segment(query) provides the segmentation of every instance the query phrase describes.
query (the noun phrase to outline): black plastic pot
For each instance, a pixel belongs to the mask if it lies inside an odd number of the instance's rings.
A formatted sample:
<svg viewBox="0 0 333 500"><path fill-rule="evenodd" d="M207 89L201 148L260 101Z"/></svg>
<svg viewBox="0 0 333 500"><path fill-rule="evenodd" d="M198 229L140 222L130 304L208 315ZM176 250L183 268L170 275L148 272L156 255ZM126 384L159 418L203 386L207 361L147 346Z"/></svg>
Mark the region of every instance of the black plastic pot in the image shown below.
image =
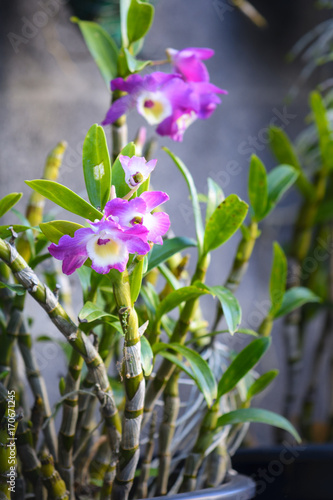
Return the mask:
<svg viewBox="0 0 333 500"><path fill-rule="evenodd" d="M250 476L256 482L257 490L255 498L259 500L333 500L333 444L318 445L291 446L287 444L283 446L279 446L244 450L239 450L232 459L233 466L241 473Z"/></svg>
<svg viewBox="0 0 333 500"><path fill-rule="evenodd" d="M152 500L175 500L249 500L254 498L255 494L255 484L253 480L247 477L232 471L230 472L227 482L221 486L216 488L209 488L189 493L184 493L173 495L160 497L156 497Z"/></svg>

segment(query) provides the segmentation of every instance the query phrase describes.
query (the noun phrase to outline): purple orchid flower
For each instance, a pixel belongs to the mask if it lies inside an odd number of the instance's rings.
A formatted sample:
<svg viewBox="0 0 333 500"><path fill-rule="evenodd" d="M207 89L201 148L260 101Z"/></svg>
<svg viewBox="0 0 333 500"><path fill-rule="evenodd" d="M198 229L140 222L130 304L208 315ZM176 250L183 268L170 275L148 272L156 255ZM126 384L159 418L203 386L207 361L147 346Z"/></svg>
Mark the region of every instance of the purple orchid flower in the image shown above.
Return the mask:
<svg viewBox="0 0 333 500"><path fill-rule="evenodd" d="M57 259L63 261L62 268L63 272L68 275L72 274L75 270L83 265L89 257L92 262L91 267L97 272L101 274L106 274L112 269L116 269L121 272L125 270L130 253L137 253L141 255L147 254L150 250L150 246L147 242L148 229L141 225L137 225L124 229L114 221L103 219L95 223L90 223L90 227L77 229L73 237L66 235L61 237L57 245L52 243L48 248L51 255Z"/></svg>
<svg viewBox="0 0 333 500"><path fill-rule="evenodd" d="M144 157L140 157L134 156L131 158L120 154L119 159L125 173L125 181L130 188L132 189L139 186L143 182L147 179L156 166L157 160L155 159L151 160L147 163Z"/></svg>
<svg viewBox="0 0 333 500"><path fill-rule="evenodd" d="M192 82L209 82L209 74L206 67L201 61L211 58L214 54L214 50L207 48L187 48L179 51L171 48L166 50L168 56L174 67L175 72L181 75L185 81Z"/></svg>
<svg viewBox="0 0 333 500"><path fill-rule="evenodd" d="M191 107L191 91L179 75L167 74L160 72L156 72L149 75L142 76L137 74L131 75L125 80L121 78L117 78L111 81L111 91L119 90L123 92L127 92L127 95L121 97L114 102L108 112L102 124L105 125L113 123L121 116L136 107L138 112L147 120L149 124L154 125L161 123L177 109Z"/></svg>
<svg viewBox="0 0 333 500"><path fill-rule="evenodd" d="M150 191L140 194L142 195L129 201L124 199L116 198L108 202L105 207L105 216L112 219L124 228L136 227L139 226L144 227L149 231L146 236L147 240L157 244L163 244L162 236L168 231L170 224L169 216L163 212L156 212L152 214L151 211L168 200L170 198L166 193L157 191Z"/></svg>

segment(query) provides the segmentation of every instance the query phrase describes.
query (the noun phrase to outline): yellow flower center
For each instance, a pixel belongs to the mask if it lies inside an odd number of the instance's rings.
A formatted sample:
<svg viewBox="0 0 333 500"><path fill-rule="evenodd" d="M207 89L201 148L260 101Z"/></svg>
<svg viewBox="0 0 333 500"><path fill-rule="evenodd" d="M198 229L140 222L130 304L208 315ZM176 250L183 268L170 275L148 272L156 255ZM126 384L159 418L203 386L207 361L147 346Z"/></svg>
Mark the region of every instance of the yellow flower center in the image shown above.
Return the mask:
<svg viewBox="0 0 333 500"><path fill-rule="evenodd" d="M111 254L115 256L119 255L121 250L120 245L115 241L111 239L104 239L100 238L96 241L95 242L94 247L94 251L98 257L105 258L106 258Z"/></svg>

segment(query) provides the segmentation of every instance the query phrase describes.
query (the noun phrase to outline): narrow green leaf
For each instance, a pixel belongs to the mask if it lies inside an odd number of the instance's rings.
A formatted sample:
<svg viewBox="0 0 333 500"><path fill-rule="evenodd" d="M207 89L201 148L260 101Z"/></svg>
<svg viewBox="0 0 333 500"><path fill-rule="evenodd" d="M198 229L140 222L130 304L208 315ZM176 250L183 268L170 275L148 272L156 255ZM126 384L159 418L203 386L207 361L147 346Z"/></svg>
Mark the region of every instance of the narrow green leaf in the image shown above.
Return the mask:
<svg viewBox="0 0 333 500"><path fill-rule="evenodd" d="M174 291L167 295L159 304L156 310L156 320L159 320L162 316L178 306L182 303L192 299L195 299L210 292L206 289L193 286L187 286Z"/></svg>
<svg viewBox="0 0 333 500"><path fill-rule="evenodd" d="M169 284L173 290L177 290L182 287L180 283L168 267L164 264L159 264L158 269L163 277L164 277Z"/></svg>
<svg viewBox="0 0 333 500"><path fill-rule="evenodd" d="M120 19L121 31L122 45L123 47L127 47L129 42L128 43L127 24L128 11L131 1L132 0L120 0Z"/></svg>
<svg viewBox="0 0 333 500"><path fill-rule="evenodd" d="M176 156L167 148L163 147L164 151L169 155L176 165L184 177L186 182L187 183L191 198L195 222L196 232L198 244L198 250L200 256L202 254L203 246L204 231L201 213L196 186L195 187L194 181L191 174L183 162Z"/></svg>
<svg viewBox="0 0 333 500"><path fill-rule="evenodd" d="M126 60L128 71L131 73L133 73L141 71L147 66L151 64L151 60L139 60L134 57L129 51L129 50L125 48L124 51L124 55Z"/></svg>
<svg viewBox="0 0 333 500"><path fill-rule="evenodd" d="M122 198L129 193L130 189L128 185L126 184L125 179L125 175L124 170L121 164L118 156L114 163L112 167L112 183L115 187L117 197ZM122 150L120 154L124 156L132 157L135 156L135 144L132 142L125 146Z"/></svg>
<svg viewBox="0 0 333 500"><path fill-rule="evenodd" d="M268 202L266 210L265 217L269 214L283 195L293 184L296 180L298 176L298 172L292 167L288 165L280 165L272 170L267 176L268 184Z"/></svg>
<svg viewBox="0 0 333 500"><path fill-rule="evenodd" d="M267 372L262 375L256 380L253 383L249 388L247 394L247 401L251 400L254 396L261 392L267 387L269 386L271 382L275 379L279 372L278 370L272 370Z"/></svg>
<svg viewBox="0 0 333 500"><path fill-rule="evenodd" d="M21 198L23 193L14 192L7 195L0 200L0 217L1 217L13 207Z"/></svg>
<svg viewBox="0 0 333 500"><path fill-rule="evenodd" d="M204 253L206 254L222 245L224 243L238 230L246 216L248 208L248 205L235 194L231 194L217 207L208 221L206 227L204 237Z"/></svg>
<svg viewBox="0 0 333 500"><path fill-rule="evenodd" d="M208 406L212 405L217 394L217 387L215 378L208 364L198 353L187 347L177 343L163 344L165 343L158 343L153 346L153 354L160 354L170 360L186 372L197 384L205 398ZM171 349L185 358L189 364L190 370L175 356L170 357L170 352L166 351Z"/></svg>
<svg viewBox="0 0 333 500"><path fill-rule="evenodd" d="M237 384L259 361L270 345L271 339L266 337L262 337L254 340L239 353L229 366L222 376L218 384L218 398L219 398L233 389Z"/></svg>
<svg viewBox="0 0 333 500"><path fill-rule="evenodd" d="M305 176L293 146L285 132L280 128L272 126L269 130L270 146L276 158L280 164L290 165L296 169L299 175L296 181L296 186L305 198L311 199L314 193L313 186Z"/></svg>
<svg viewBox="0 0 333 500"><path fill-rule="evenodd" d="M274 319L285 315L302 306L307 303L319 302L322 300L310 290L304 287L293 287L286 291L284 295L282 303L280 308L275 314Z"/></svg>
<svg viewBox="0 0 333 500"><path fill-rule="evenodd" d="M95 304L89 301L87 301L81 310L78 316L80 322L89 323L101 318L107 318L109 322L114 323L112 322L117 322L120 320L117 316L110 314L106 312L100 308Z"/></svg>
<svg viewBox="0 0 333 500"><path fill-rule="evenodd" d="M237 331L241 322L241 308L238 301L234 295L226 288L222 286L217 286L209 287L205 287L210 291L212 295L216 295L216 297L220 300L222 307L225 319L230 333L233 334Z"/></svg>
<svg viewBox="0 0 333 500"><path fill-rule="evenodd" d="M324 102L319 92L315 91L310 94L310 103L313 113L315 122L317 127L319 138L319 144L324 166L329 169L333 169L333 136Z"/></svg>
<svg viewBox="0 0 333 500"><path fill-rule="evenodd" d="M0 381L3 380L7 377L8 374L9 376L9 371L4 371L0 373Z"/></svg>
<svg viewBox="0 0 333 500"><path fill-rule="evenodd" d="M102 220L103 214L78 195L68 188L56 182L42 179L39 180L25 181L27 185L48 199L70 212L92 221L96 219Z"/></svg>
<svg viewBox="0 0 333 500"><path fill-rule="evenodd" d="M265 213L267 205L268 197L268 190L267 175L266 170L264 165L261 161L256 155L252 155L250 164L249 177L249 182L248 191L250 203L253 213L253 220L258 221L265 217Z"/></svg>
<svg viewBox="0 0 333 500"><path fill-rule="evenodd" d="M127 17L127 33L129 45L137 41L144 37L148 32L153 21L154 13L154 7L148 3L137 0L131 0L128 10Z"/></svg>
<svg viewBox="0 0 333 500"><path fill-rule="evenodd" d="M19 225L2 225L4 226L0 226L0 237L4 239L12 236L12 232L11 232L10 228L13 228L13 231L17 233L26 231L27 230L31 229L31 226Z"/></svg>
<svg viewBox="0 0 333 500"><path fill-rule="evenodd" d="M277 312L280 308L282 303L286 288L287 272L287 260L285 255L282 249L278 243L274 241L273 246L273 261L270 279L270 290L271 306L270 313L274 317Z"/></svg>
<svg viewBox="0 0 333 500"><path fill-rule="evenodd" d="M196 246L196 242L192 239L184 237L177 237L173 238L164 240L163 245L155 245L150 253L148 266L147 273L151 271L151 270L167 260L176 253L181 251L188 247L192 247Z"/></svg>
<svg viewBox="0 0 333 500"><path fill-rule="evenodd" d="M73 237L75 232L79 229L84 227L82 225L68 221L64 220L56 220L51 222L41 223L40 228L43 233L50 242L57 244L63 235L68 235Z"/></svg>
<svg viewBox="0 0 333 500"><path fill-rule="evenodd" d="M295 438L297 442L301 442L301 438L296 430L288 420L281 416L273 412L267 410L254 408L248 408L246 409L241 409L229 412L219 417L217 425L219 427L229 425L233 425L242 423L251 422L263 423L277 427L287 431Z"/></svg>
<svg viewBox="0 0 333 500"><path fill-rule="evenodd" d="M24 287L21 285L17 284L10 284L0 281L0 289L6 288L10 290L16 294L17 295L24 295L26 291Z"/></svg>
<svg viewBox="0 0 333 500"><path fill-rule="evenodd" d="M206 212L206 222L209 220L215 210L222 202L225 198L223 191L220 187L213 179L209 178L208 179L207 181L208 185L207 205Z"/></svg>
<svg viewBox="0 0 333 500"><path fill-rule="evenodd" d="M110 200L111 180L111 166L109 153L105 135L103 128L95 123L89 130L85 138L83 146L83 153L82 157L84 177L87 191L89 199L92 205L99 210L103 210L105 205Z"/></svg>
<svg viewBox="0 0 333 500"><path fill-rule="evenodd" d="M150 344L146 337L143 335L141 338L141 362L143 371L145 376L147 377L151 375L153 368L153 357L154 357L152 349Z"/></svg>
<svg viewBox="0 0 333 500"><path fill-rule="evenodd" d="M144 259L142 259L136 264L134 269L130 276L130 280L131 298L132 305L134 305L139 295L141 287L143 273Z"/></svg>
<svg viewBox="0 0 333 500"><path fill-rule="evenodd" d="M82 21L76 18L70 19L78 24L87 46L108 88L109 88L111 80L117 77L117 71L118 49L114 41L104 29L97 23L89 21Z"/></svg>

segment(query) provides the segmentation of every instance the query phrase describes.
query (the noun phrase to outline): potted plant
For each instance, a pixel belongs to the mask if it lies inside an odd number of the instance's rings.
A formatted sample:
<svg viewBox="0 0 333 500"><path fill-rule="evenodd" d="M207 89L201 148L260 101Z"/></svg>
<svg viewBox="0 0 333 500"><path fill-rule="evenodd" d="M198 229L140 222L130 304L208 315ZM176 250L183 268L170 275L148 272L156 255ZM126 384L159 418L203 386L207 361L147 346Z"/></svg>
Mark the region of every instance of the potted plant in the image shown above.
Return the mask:
<svg viewBox="0 0 333 500"><path fill-rule="evenodd" d="M177 498L251 498L254 494L253 482L230 472L229 456L237 448L249 422L268 423L288 431L299 441L299 435L286 419L269 411L250 407L252 398L268 386L277 374L276 369L257 377L253 370L269 347L273 321L305 303L319 301L314 293L303 287L286 290L287 261L281 247L275 242L269 292L271 305L257 332L241 327L241 307L234 293L245 272L256 241L260 234L258 227L300 175L292 165L279 165L268 174L259 158L252 156L249 174L249 206L234 193L226 197L218 185L208 178L208 196L199 195L189 169L168 148L164 149L188 185L194 216L196 240L171 236L169 216L159 207L173 197L171 185L159 192L150 188L150 178L157 161L151 158L152 144L141 129L133 142L128 142L126 113L135 108L160 135L181 141L186 128L197 119L207 119L215 110L224 91L210 83L204 60L214 54L207 48L167 49L167 61L142 61L136 57L152 22L154 10L150 4L133 0L121 3L122 47L118 47L102 28L94 23L75 19L107 84L111 81L112 101L103 124L112 124L112 151L110 155L104 129L95 123L89 130L83 145L82 163L88 201L56 180L66 145L61 141L49 155L42 179L25 181L33 190L22 224L0 226L1 291L0 410L1 415L0 450L0 498L9 498L18 491L43 499L46 491L52 499L94 498L120 500L130 498L152 498L174 493ZM31 337L24 313L25 297L28 292L40 305L70 346L67 375L59 382L60 400L51 412L46 388L34 356ZM204 283L207 269L213 259L213 253L239 230L241 238L229 276L225 285ZM55 284L75 272L79 275L84 303L75 322L66 307L66 298ZM211 329L198 302L204 295L220 302L216 324L224 317L224 330ZM45 198L80 218L80 222L42 219ZM33 410L15 411L20 406L25 407L22 375L16 362L17 346L22 356L28 381L35 398ZM236 354L217 339L217 334L231 335L236 332L255 338ZM45 276L50 286L40 280L34 270L51 256L62 262L62 274L56 269L53 258ZM7 213L21 197L21 193L12 193L0 200L0 215ZM181 252L190 247L196 248L197 260L193 274L187 270L188 257ZM155 71L141 75L141 70L161 63L172 63L172 72ZM55 431L54 416L61 408L62 418L58 436ZM205 218L201 215L200 200L206 205ZM16 469L16 451L19 465Z"/></svg>

